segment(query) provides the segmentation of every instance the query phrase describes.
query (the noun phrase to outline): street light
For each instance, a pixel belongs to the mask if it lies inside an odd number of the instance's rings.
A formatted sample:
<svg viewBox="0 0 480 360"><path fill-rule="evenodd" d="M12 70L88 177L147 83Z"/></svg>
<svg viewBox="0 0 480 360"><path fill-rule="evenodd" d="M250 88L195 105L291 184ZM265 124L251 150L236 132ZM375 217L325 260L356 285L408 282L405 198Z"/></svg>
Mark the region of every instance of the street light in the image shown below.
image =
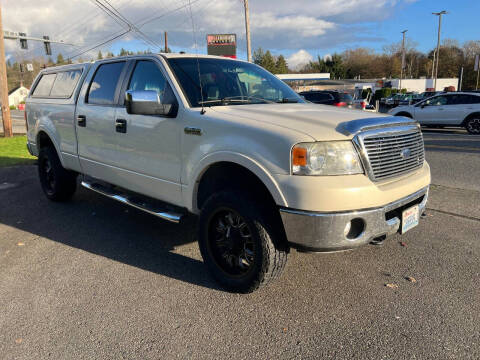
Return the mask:
<svg viewBox="0 0 480 360"><path fill-rule="evenodd" d="M444 10L440 12L435 12L431 14L438 16L439 17L438 34L436 56L435 74L434 83L434 91L436 91L437 78L438 74L439 53L440 42L441 24L442 15L447 14L447 11Z"/></svg>
<svg viewBox="0 0 480 360"><path fill-rule="evenodd" d="M403 34L402 43L402 54L401 69L401 73L399 85L399 89L401 92L402 86L403 72L405 65L405 33L409 30L405 30L401 32Z"/></svg>

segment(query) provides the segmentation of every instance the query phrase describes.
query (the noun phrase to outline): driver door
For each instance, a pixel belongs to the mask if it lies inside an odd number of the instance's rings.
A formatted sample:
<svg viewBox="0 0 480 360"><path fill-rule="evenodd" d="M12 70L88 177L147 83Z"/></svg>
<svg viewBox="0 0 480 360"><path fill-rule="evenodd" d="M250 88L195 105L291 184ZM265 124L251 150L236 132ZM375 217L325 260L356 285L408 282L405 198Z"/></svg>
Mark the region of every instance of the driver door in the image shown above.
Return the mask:
<svg viewBox="0 0 480 360"><path fill-rule="evenodd" d="M135 63L133 69L126 78L126 82L122 89L122 98L115 114L117 150L121 165L118 172L119 180L126 187L132 190L167 202L177 204L181 202L180 172L181 168L180 145L180 127L179 116L176 110L174 115L165 116L161 115L148 115L128 114L124 105L124 98L125 90L155 90L159 95L161 102L167 104L174 104L178 107L178 103L167 78L164 74L160 63L152 59L137 59Z"/></svg>

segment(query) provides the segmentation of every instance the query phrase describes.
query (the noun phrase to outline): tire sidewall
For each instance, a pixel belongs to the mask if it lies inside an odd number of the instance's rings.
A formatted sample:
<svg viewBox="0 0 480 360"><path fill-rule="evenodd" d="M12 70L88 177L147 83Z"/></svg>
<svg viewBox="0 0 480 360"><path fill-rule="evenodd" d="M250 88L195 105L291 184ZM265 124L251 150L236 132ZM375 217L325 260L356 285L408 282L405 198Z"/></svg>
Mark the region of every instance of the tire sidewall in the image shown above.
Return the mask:
<svg viewBox="0 0 480 360"><path fill-rule="evenodd" d="M480 121L480 116L476 116L471 118L466 122L465 126L468 132L469 133L473 135L480 135L480 132L475 132L470 130L469 123L475 121Z"/></svg>
<svg viewBox="0 0 480 360"><path fill-rule="evenodd" d="M262 275L268 265L268 251L265 245L263 237L268 235L267 224L264 222L261 214L254 205L256 203L243 193L236 191L222 191L222 192L212 195L206 202L201 212L198 228L198 239L200 251L206 265L210 272L220 284L229 290L244 292L248 292L254 283L262 281ZM223 209L232 209L242 216L250 230L254 241L255 253L255 259L251 269L246 274L239 276L234 276L227 273L223 270L214 258L209 242L209 227L211 222L215 215Z"/></svg>
<svg viewBox="0 0 480 360"><path fill-rule="evenodd" d="M56 162L59 161L57 155L52 153L52 149L49 147L45 148L42 148L39 153L38 168L40 182L43 190L45 194L49 199L54 199L56 192L56 188L58 185L57 179L58 175L58 171ZM47 183L46 175L44 171L44 167L45 161L49 161L52 168L53 174L55 181L53 189L48 186Z"/></svg>

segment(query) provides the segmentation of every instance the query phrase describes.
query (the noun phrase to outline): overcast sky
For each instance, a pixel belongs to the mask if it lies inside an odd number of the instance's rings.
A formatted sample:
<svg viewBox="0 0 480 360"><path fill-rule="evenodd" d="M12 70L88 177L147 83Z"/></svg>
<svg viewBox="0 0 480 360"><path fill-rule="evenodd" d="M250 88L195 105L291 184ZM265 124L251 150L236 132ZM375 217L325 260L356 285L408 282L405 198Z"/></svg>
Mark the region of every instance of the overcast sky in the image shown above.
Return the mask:
<svg viewBox="0 0 480 360"><path fill-rule="evenodd" d="M436 20L431 12L446 9L452 13L446 16L442 36L457 38L461 41L480 39L480 31L475 28L476 21L473 17L480 12L480 0L459 0L455 2L441 0L250 0L250 10L253 48L270 49L273 53L286 55L290 66L294 67L306 62L314 57L361 46L369 47L380 52L384 45L400 40L400 30L409 29L408 35L418 43L420 50L427 50L435 46ZM206 33L237 33L238 57L246 58L243 0L191 0L191 12L196 30L193 34L188 0L109 0L123 15L137 25L151 20L140 29L157 43L163 46L163 32L168 30L170 47L175 51L195 52L194 42L196 38L199 53L206 53ZM104 13L94 4L95 0L8 0L3 2L3 21L5 30L24 32L32 36L48 35L53 39L75 43L79 48L62 45L53 45L54 58L59 51L65 56L76 54L121 33L123 28L113 19ZM137 35L130 33L98 48L104 51L111 50L116 53L122 47L131 50L157 49L139 39ZM19 50L18 42L9 40L5 42L8 55L16 57L43 53L42 44L30 42L28 51ZM86 54L84 59L97 53L97 49Z"/></svg>

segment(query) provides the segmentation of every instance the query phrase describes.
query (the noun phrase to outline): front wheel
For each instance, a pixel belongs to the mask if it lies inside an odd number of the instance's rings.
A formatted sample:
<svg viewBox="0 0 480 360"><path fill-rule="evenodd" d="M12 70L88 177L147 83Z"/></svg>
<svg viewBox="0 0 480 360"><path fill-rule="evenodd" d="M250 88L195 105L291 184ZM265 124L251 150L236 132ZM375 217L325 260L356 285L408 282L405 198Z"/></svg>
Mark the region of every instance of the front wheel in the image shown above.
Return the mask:
<svg viewBox="0 0 480 360"><path fill-rule="evenodd" d="M476 116L467 120L465 124L466 130L471 134L476 135L480 135L480 116Z"/></svg>
<svg viewBox="0 0 480 360"><path fill-rule="evenodd" d="M198 236L200 250L205 263L213 277L227 290L243 293L248 293L266 285L280 275L285 266L287 259L287 249L281 250L273 244L280 244L278 226L269 212L244 192L231 190L217 193L211 196L206 202L201 212L199 221Z"/></svg>

